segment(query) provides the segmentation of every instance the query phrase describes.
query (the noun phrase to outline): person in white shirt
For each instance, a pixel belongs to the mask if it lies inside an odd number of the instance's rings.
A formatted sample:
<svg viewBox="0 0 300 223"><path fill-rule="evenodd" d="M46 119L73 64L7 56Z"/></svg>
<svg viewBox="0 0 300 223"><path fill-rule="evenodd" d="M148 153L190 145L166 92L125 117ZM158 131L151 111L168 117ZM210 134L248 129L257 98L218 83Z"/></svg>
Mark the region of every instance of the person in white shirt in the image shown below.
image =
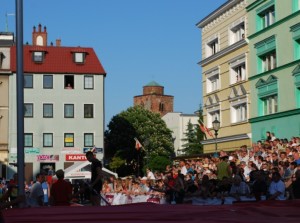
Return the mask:
<svg viewBox="0 0 300 223"><path fill-rule="evenodd" d="M187 173L186 164L185 166L185 161L183 160L181 160L179 165L180 165L181 170L180 168L181 174L186 175Z"/></svg>
<svg viewBox="0 0 300 223"><path fill-rule="evenodd" d="M147 175L147 179L150 180L155 180L155 177L152 171L148 168L146 170Z"/></svg>

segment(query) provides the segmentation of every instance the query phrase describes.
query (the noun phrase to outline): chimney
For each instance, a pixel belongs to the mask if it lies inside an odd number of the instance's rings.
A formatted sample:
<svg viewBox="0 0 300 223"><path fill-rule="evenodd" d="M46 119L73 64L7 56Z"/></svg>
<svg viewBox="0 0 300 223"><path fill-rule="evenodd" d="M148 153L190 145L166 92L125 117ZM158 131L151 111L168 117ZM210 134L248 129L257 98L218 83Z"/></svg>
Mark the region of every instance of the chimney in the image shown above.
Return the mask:
<svg viewBox="0 0 300 223"><path fill-rule="evenodd" d="M56 46L59 47L61 46L61 39L56 39Z"/></svg>

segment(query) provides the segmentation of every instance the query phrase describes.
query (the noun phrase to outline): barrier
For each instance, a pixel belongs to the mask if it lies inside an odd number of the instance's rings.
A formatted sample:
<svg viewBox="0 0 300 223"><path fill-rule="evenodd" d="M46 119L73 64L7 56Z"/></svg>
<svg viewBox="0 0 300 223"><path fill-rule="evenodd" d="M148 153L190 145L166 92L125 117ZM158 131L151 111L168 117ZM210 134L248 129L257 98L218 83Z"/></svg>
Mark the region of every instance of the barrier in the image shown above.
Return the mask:
<svg viewBox="0 0 300 223"><path fill-rule="evenodd" d="M112 205L119 205L135 203L139 203L148 202L158 204L166 204L166 200L164 197L162 198L152 195L128 195L120 193L108 193L106 194L102 194L105 199ZM105 202L101 201L101 205L104 206L106 206Z"/></svg>

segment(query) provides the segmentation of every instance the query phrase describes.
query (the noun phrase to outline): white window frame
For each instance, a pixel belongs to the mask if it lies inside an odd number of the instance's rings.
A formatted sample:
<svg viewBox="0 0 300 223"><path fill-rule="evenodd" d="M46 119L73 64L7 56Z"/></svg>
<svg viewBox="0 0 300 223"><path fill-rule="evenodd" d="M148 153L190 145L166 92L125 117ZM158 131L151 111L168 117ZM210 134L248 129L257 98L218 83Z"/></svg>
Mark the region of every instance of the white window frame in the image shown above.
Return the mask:
<svg viewBox="0 0 300 223"><path fill-rule="evenodd" d="M230 106L231 114L231 123L237 123L247 121L248 117L248 107L246 98L231 102L231 108Z"/></svg>
<svg viewBox="0 0 300 223"><path fill-rule="evenodd" d="M263 105L263 114L266 115L273 114L278 112L278 95L276 94L268 96L267 97L261 98Z"/></svg>
<svg viewBox="0 0 300 223"><path fill-rule="evenodd" d="M230 84L234 84L239 82L244 81L247 79L246 59L245 56L232 60L233 61L229 62L230 70Z"/></svg>
<svg viewBox="0 0 300 223"><path fill-rule="evenodd" d="M272 6L260 13L259 14L259 15L261 19L262 24L262 28L266 28L271 25L275 23L275 9L274 5Z"/></svg>
<svg viewBox="0 0 300 223"><path fill-rule="evenodd" d="M206 89L207 93L209 93L217 90L220 89L220 80L219 69L216 69L207 73L206 74Z"/></svg>
<svg viewBox="0 0 300 223"><path fill-rule="evenodd" d="M272 52L266 54L260 57L262 62L262 66L263 72L265 72L276 68L277 66L276 57L277 59L276 51L272 51Z"/></svg>
<svg viewBox="0 0 300 223"><path fill-rule="evenodd" d="M85 59L85 53L81 52L75 52L74 55L74 62L77 63L84 63Z"/></svg>
<svg viewBox="0 0 300 223"><path fill-rule="evenodd" d="M215 35L208 39L208 40L206 44L205 51L206 49L206 57L212 56L212 55L216 54L219 50L219 39L217 35Z"/></svg>
<svg viewBox="0 0 300 223"><path fill-rule="evenodd" d="M212 123L217 117L217 120L221 121L220 120L220 108L218 105L217 107L209 109L207 109L207 126L208 128L212 128L213 126L212 127Z"/></svg>
<svg viewBox="0 0 300 223"><path fill-rule="evenodd" d="M232 24L229 30L229 45L233 44L243 39L244 39L245 35L245 22L243 17L242 19Z"/></svg>

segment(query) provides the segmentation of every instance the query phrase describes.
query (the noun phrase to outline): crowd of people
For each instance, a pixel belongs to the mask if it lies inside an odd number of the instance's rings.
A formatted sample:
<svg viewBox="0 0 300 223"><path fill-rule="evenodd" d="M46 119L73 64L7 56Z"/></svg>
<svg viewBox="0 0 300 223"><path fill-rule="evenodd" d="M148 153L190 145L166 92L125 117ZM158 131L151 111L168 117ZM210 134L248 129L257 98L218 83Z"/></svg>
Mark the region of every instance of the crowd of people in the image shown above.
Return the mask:
<svg viewBox="0 0 300 223"><path fill-rule="evenodd" d="M143 178L129 177L114 179L113 177L104 180L102 191L103 194L116 193L121 193L130 196L135 196L145 194L160 197L165 197L168 203L180 203L191 202L192 198L199 197L203 199L210 199L217 198L223 201L227 197L233 197L237 203L243 197L251 198L257 201L262 199L273 200L300 199L300 137L294 137L290 140L277 138L267 131L267 138L264 142L259 141L250 148L245 145L234 151L227 152L221 151L210 156L205 156L195 159L182 159L170 166L167 166L164 172L151 171L149 168Z"/></svg>
<svg viewBox="0 0 300 223"><path fill-rule="evenodd" d="M250 148L245 145L234 151L221 151L209 156L204 154L202 158L176 160L172 165L167 165L164 172L152 171L147 167L144 178L132 176L121 178L110 177L103 179L101 173L102 165L100 161L96 159L91 151L86 154L87 158L91 163L92 178L88 184L82 183L72 185L64 179L64 170L59 170L55 172L57 179L55 183L48 185L45 174L41 173L36 175L36 181L24 186L28 193L26 197L27 204L31 207L53 205L70 205L71 200L80 201L87 199L94 205L99 205L99 199L111 194L120 194L126 198L126 203L130 203L134 197L147 195L149 199L154 198L163 199L167 203L174 204L191 203L192 199L199 198L206 200L213 199L219 199L222 205L227 197L231 197L236 202L242 201L245 197L256 201L265 200L277 200L300 199L300 137L293 137L289 140L277 138L267 131L267 140L259 141ZM17 196L17 173L8 184L4 179L0 185L0 203L6 207L14 206L26 198ZM85 186L89 190L82 190Z"/></svg>

